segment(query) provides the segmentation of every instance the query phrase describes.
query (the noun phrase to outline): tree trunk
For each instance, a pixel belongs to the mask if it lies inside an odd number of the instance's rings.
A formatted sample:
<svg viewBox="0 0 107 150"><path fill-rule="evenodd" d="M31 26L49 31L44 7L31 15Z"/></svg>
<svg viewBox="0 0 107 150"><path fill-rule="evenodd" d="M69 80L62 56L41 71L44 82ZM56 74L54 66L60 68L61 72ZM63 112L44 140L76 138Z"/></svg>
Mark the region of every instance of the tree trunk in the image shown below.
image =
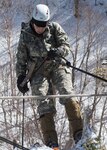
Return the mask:
<svg viewBox="0 0 107 150"><path fill-rule="evenodd" d="M74 15L77 19L80 15L79 12L79 0L74 0Z"/></svg>

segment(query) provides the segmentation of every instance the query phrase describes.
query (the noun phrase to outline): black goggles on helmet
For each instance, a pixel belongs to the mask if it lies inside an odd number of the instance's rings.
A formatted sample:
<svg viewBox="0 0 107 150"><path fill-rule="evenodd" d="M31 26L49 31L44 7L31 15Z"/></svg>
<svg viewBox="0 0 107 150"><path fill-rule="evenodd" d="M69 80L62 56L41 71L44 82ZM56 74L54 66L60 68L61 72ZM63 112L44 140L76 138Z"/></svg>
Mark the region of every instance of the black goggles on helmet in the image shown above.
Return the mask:
<svg viewBox="0 0 107 150"><path fill-rule="evenodd" d="M46 27L47 23L47 21L41 21L35 20L33 17L31 21L31 22L37 26L40 27Z"/></svg>

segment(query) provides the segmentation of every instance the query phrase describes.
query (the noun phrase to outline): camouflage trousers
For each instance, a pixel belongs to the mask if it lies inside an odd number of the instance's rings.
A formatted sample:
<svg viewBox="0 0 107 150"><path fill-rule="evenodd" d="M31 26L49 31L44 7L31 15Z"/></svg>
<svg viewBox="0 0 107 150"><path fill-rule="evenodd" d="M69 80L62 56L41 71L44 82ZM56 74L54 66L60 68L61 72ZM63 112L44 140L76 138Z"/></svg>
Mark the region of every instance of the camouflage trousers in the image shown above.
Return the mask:
<svg viewBox="0 0 107 150"><path fill-rule="evenodd" d="M73 89L72 82L71 70L65 66L61 66L63 65L60 66L55 68L52 68L52 70L48 72L46 76L43 74L43 72L34 73L31 81L31 85L32 95L36 95L45 96L48 94L52 94L51 90L52 88L50 84L50 80L55 87L55 88L59 93L60 94L72 94L74 93ZM53 99L41 99L43 100L38 99L40 100L35 100L38 108L38 112L40 116L47 113L52 113L56 112L55 105L55 101L54 103ZM59 102L64 105L70 100L72 99L68 98L60 98Z"/></svg>

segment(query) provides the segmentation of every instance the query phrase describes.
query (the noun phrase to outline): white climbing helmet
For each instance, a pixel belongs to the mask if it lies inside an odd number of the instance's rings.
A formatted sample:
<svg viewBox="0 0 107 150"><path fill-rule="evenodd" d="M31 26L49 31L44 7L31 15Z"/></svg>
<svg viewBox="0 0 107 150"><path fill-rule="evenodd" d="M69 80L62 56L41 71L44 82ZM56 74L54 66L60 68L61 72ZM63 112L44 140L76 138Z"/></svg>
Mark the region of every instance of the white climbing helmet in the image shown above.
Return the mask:
<svg viewBox="0 0 107 150"><path fill-rule="evenodd" d="M32 15L33 19L34 19L38 21L42 21L47 22L50 18L50 11L47 5L42 4L38 4L37 6L36 4L36 8L35 6L33 13L33 17Z"/></svg>

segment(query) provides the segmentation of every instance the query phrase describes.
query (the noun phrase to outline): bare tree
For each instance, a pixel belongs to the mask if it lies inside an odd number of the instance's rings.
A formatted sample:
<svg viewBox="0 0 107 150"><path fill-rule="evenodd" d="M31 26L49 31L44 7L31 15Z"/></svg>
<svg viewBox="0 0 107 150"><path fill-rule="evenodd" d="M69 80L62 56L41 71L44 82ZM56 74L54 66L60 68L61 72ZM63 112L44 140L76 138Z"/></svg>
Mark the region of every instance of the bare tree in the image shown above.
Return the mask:
<svg viewBox="0 0 107 150"><path fill-rule="evenodd" d="M75 63L74 66L77 66L88 72L96 73L92 71L94 70L93 69L99 68L99 74L95 74L97 75L103 74L103 72L101 68L101 61L104 56L102 55L103 53L103 48L105 45L106 44L104 36L105 36L104 30L106 32L107 32L106 27L102 24L101 26L101 22L103 22L103 17L100 17L100 15L91 10L91 8L86 9L85 7L83 8L84 14L84 18L83 20L79 20L79 25L77 20L77 26L75 25L77 27L75 31L72 35L75 33L75 37L77 42L73 43L74 45L72 46L76 48L75 49L73 52L73 58ZM77 92L78 90L80 94L81 93L87 92L87 88L88 90L89 88L91 93L95 93L95 95L104 91L104 87L102 86L101 81L100 81L88 76L88 75L78 72L74 71L74 77L75 75L74 81L74 85L76 85L76 80L80 81L81 82L77 82ZM103 103L103 98L101 97L95 97L97 96L94 97L89 99L89 98L85 100L83 98L80 98L80 102L85 103L86 100L86 102L88 106L91 111L90 118L93 128L96 124L95 120L97 120L97 110L100 104ZM103 121L101 121L102 119L99 121L103 122L100 124L99 134L101 137L102 128L104 127ZM103 110L101 119L102 118L104 117L104 112ZM106 109L102 107L102 109L104 110ZM101 77L105 78L104 75ZM84 22L84 25L81 23ZM88 100L89 102L89 103L87 102ZM82 41L82 45L81 43ZM103 127L102 126L103 123Z"/></svg>
<svg viewBox="0 0 107 150"><path fill-rule="evenodd" d="M80 15L79 6L79 0L74 0L74 15L77 19Z"/></svg>

